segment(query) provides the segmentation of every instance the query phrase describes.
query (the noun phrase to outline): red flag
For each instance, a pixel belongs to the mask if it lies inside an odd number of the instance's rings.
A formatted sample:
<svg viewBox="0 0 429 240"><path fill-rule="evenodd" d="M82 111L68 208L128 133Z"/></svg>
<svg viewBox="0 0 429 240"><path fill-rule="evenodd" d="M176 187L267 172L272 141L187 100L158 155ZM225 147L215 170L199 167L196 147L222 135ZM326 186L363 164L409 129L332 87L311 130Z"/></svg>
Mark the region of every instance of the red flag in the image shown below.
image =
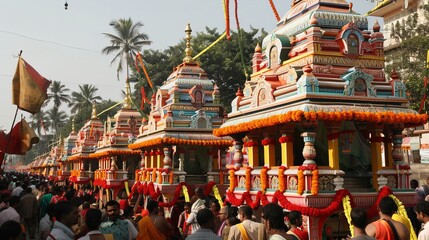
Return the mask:
<svg viewBox="0 0 429 240"><path fill-rule="evenodd" d="M22 155L26 153L26 152L30 150L33 144L38 143L39 139L34 131L24 119L20 120L22 121L15 125L10 133L6 135L2 130L0 133L0 152L4 153ZM7 144L7 150L5 148ZM9 141L9 144L6 142Z"/></svg>
<svg viewBox="0 0 429 240"><path fill-rule="evenodd" d="M29 112L33 114L39 112L41 107L43 103L47 97L47 90L51 82L42 76L22 58L19 59L15 75L12 82L13 96L13 104L17 105L21 109Z"/></svg>
<svg viewBox="0 0 429 240"><path fill-rule="evenodd" d="M144 103L150 103L150 102L147 97L145 91L144 87L141 87L141 110L145 109L144 108Z"/></svg>

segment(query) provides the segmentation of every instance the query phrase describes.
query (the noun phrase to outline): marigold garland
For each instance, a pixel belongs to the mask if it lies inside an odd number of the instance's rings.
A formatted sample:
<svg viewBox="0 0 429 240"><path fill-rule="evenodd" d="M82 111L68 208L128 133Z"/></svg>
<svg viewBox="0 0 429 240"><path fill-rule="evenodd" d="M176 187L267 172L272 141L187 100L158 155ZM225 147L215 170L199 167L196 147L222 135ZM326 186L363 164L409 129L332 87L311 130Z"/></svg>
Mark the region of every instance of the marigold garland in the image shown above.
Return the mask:
<svg viewBox="0 0 429 240"><path fill-rule="evenodd" d="M304 191L305 187L305 182L303 170L299 169L297 173L298 181L297 186L298 184L297 189L297 193L300 195L302 195Z"/></svg>
<svg viewBox="0 0 429 240"><path fill-rule="evenodd" d="M260 187L262 192L266 192L265 191L268 186L267 181L268 177L267 173L270 168L266 166L264 166L261 170L260 176L261 180L261 185Z"/></svg>
<svg viewBox="0 0 429 240"><path fill-rule="evenodd" d="M276 144L275 143L274 139L270 138L266 138L261 141L261 142L263 146L272 145Z"/></svg>
<svg viewBox="0 0 429 240"><path fill-rule="evenodd" d="M350 197L347 195L345 196L344 196L342 200L344 212L350 229L351 237L354 237L354 228L351 221L351 213L352 209L350 201Z"/></svg>
<svg viewBox="0 0 429 240"><path fill-rule="evenodd" d="M184 197L186 202L190 202L190 196L189 198L188 188L184 185L182 185L182 189Z"/></svg>
<svg viewBox="0 0 429 240"><path fill-rule="evenodd" d="M390 194L389 197L393 199L395 202L398 208L397 214L401 215L402 216L406 219L407 219L409 226L412 226L412 224L408 216L405 208L403 204L397 197L392 194ZM411 227L410 232L410 239L413 240L417 240L417 236L415 232L413 227Z"/></svg>
<svg viewBox="0 0 429 240"><path fill-rule="evenodd" d="M229 187L229 191L233 192L235 187L235 171L234 169L230 169L229 172L229 179L230 183Z"/></svg>
<svg viewBox="0 0 429 240"><path fill-rule="evenodd" d="M350 110L339 112L330 112L316 111L305 112L301 110L297 110L293 111L290 111L284 114L280 114L261 119L253 120L249 122L242 123L235 125L226 127L222 127L214 130L213 133L216 136L225 136L235 134L235 133L246 132L267 127L271 127L290 122L299 122L305 120L339 121L358 121L390 124L399 123L403 123L412 126L418 125L426 123L429 118L427 114L401 113L394 113L389 111L381 112L359 112Z"/></svg>
<svg viewBox="0 0 429 240"><path fill-rule="evenodd" d="M135 143L128 145L128 148L133 149L138 149L146 147L155 146L164 144L173 145L186 145L207 146L232 146L233 141L231 140L194 140L184 139L169 137L166 137L162 138L158 138L144 141ZM155 153L150 151L149 155L153 156Z"/></svg>
<svg viewBox="0 0 429 240"><path fill-rule="evenodd" d="M246 168L245 177L245 185L246 191L250 191L251 187L251 173L253 169L254 168L248 167Z"/></svg>
<svg viewBox="0 0 429 240"><path fill-rule="evenodd" d="M222 206L224 205L224 204L222 200L222 198L219 192L219 190L217 186L215 184L212 189L213 189L213 192L215 197L218 201L221 207Z"/></svg>
<svg viewBox="0 0 429 240"><path fill-rule="evenodd" d="M312 195L316 195L318 194L319 186L319 172L317 169L312 171L312 176L311 193Z"/></svg>

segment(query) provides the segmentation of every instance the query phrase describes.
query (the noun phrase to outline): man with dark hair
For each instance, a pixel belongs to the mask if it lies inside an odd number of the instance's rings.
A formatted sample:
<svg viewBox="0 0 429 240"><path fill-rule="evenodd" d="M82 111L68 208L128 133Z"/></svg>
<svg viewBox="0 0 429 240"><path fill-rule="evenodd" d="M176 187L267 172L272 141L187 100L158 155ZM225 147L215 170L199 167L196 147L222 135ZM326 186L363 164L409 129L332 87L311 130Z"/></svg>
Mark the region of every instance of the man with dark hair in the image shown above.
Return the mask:
<svg viewBox="0 0 429 240"><path fill-rule="evenodd" d="M252 221L253 212L250 206L244 205L239 208L238 213L238 217L241 221L241 223L235 225L230 228L230 232L228 238L228 239L232 240L239 239L250 239L254 240L261 239L266 239L266 233L265 228L263 224Z"/></svg>
<svg viewBox="0 0 429 240"><path fill-rule="evenodd" d="M419 203L418 203L415 208L415 211L417 215L417 219L424 224L423 228L422 229L418 235L418 239L421 240L425 240L429 239L429 202L424 201Z"/></svg>
<svg viewBox="0 0 429 240"><path fill-rule="evenodd" d="M193 198L195 198L191 208L191 212L186 222L189 229L190 226L191 228L191 232L193 233L200 228L199 224L197 223L196 216L199 210L200 210L206 207L205 205L206 203L206 197L205 197L203 188L199 188L201 187L195 189L195 194Z"/></svg>
<svg viewBox="0 0 429 240"><path fill-rule="evenodd" d="M399 222L392 219L392 215L397 211L397 206L393 199L387 196L381 199L378 208L380 219L370 224L365 228L366 232L369 236L375 237L377 239L394 239L405 240L409 239L410 235L408 230L405 225Z"/></svg>
<svg viewBox="0 0 429 240"><path fill-rule="evenodd" d="M96 209L88 209L88 210L86 214L85 222L88 229L88 233L84 236L78 239L79 240L83 240L102 239L106 240L109 239L113 239L113 235L111 234L103 234L100 230L99 232L99 227L101 223L101 219L102 215L100 210Z"/></svg>
<svg viewBox="0 0 429 240"><path fill-rule="evenodd" d="M20 210L21 216L24 220L24 223L27 230L29 234L30 239L35 239L35 232L37 223L38 207L38 202L36 196L33 195L31 187L27 187L24 191L23 190L24 194L21 198L20 201Z"/></svg>
<svg viewBox="0 0 429 240"><path fill-rule="evenodd" d="M161 240L168 239L173 233L173 227L166 221L165 217L158 215L158 202L153 200L149 200L147 204L147 209L149 214L141 219L138 223L138 233L137 240L144 240L148 239L155 240Z"/></svg>
<svg viewBox="0 0 429 240"><path fill-rule="evenodd" d="M351 220L352 224L354 227L354 236L351 240L374 240L376 239L372 237L367 235L365 231L365 227L367 226L367 214L365 210L360 208L353 208L351 212Z"/></svg>
<svg viewBox="0 0 429 240"><path fill-rule="evenodd" d="M134 235L131 229L130 230L131 227L128 222L123 220L119 219L119 204L116 200L111 200L106 203L107 221L101 223L100 227L100 231L104 234L113 234L115 240L131 240L136 238L135 233Z"/></svg>
<svg viewBox="0 0 429 240"><path fill-rule="evenodd" d="M263 224L265 225L265 230L266 228L270 240L285 240L289 239L291 240L294 238L293 237L287 234L286 235L287 228L284 222L283 208L281 207L277 204L273 203L269 203L263 208L262 213Z"/></svg>
<svg viewBox="0 0 429 240"><path fill-rule="evenodd" d="M222 239L213 232L214 222L214 216L211 210L205 208L200 210L199 210L197 214L197 221L200 226L200 229L199 229L188 237L185 239L190 240L197 240L201 239L214 240L220 240Z"/></svg>
<svg viewBox="0 0 429 240"><path fill-rule="evenodd" d="M74 233L71 228L76 224L78 220L79 214L78 208L73 203L66 201L60 201L55 206L55 216L56 220L50 233L46 239L49 240L74 240Z"/></svg>
<svg viewBox="0 0 429 240"><path fill-rule="evenodd" d="M419 202L424 201L425 197L425 192L422 187L419 187L419 183L418 180L414 179L413 178L410 182L410 185L411 189L415 190L416 194L414 196L414 204L417 204Z"/></svg>
<svg viewBox="0 0 429 240"><path fill-rule="evenodd" d="M191 205L189 202L185 202L183 207L184 209L184 210L179 216L178 224L177 226L183 238L191 234L191 229L187 227L186 219L187 220L189 216L189 215L191 212Z"/></svg>
<svg viewBox="0 0 429 240"><path fill-rule="evenodd" d="M12 220L17 222L20 223L20 216L18 212L20 199L18 196L11 196L9 200L9 207L4 210L0 212L0 226L5 222Z"/></svg>
<svg viewBox="0 0 429 240"><path fill-rule="evenodd" d="M55 204L50 204L46 207L45 212L46 212L45 216L41 219L40 218L39 226L39 230L41 240L46 239L46 238L51 230L53 222L54 222L55 206Z"/></svg>

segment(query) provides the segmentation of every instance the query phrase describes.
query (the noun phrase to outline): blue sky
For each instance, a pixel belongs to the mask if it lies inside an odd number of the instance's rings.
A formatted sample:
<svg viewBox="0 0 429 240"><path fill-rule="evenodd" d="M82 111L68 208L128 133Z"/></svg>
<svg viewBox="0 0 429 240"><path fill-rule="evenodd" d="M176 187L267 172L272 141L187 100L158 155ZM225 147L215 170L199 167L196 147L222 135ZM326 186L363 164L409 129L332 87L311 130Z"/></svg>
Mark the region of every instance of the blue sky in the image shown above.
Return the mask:
<svg viewBox="0 0 429 240"><path fill-rule="evenodd" d="M0 102L3 103L0 112L0 128L9 130L14 116L15 106L11 102L11 82L16 68L18 52L23 49L23 58L48 79L60 81L73 91L77 91L78 86L86 83L95 85L103 99L110 99L118 101L121 99L120 90L124 85L124 74L120 76L119 83L116 77L116 64L110 65L113 55L101 55L101 49L109 44L108 40L101 33L106 32L112 32L109 22L115 19L131 17L135 21L140 21L145 25L141 30L149 35L152 44L144 49L164 49L177 43L185 36L184 30L187 23L191 23L193 34L198 31L204 31L206 26L218 29L221 33L225 27L221 0L158 0L154 1L142 0L68 0L68 10L64 9L65 0L9 0L0 2ZM268 0L238 0L238 8L241 27L249 31L250 25L254 28L263 28L267 31L274 29L276 22ZM373 7L374 3L363 0L354 0L354 10L360 13L364 13ZM290 9L291 0L273 0L281 17ZM235 30L235 21L233 17L234 1L230 0L231 28ZM25 116L30 116L25 111L19 111ZM374 20L370 19L370 26Z"/></svg>

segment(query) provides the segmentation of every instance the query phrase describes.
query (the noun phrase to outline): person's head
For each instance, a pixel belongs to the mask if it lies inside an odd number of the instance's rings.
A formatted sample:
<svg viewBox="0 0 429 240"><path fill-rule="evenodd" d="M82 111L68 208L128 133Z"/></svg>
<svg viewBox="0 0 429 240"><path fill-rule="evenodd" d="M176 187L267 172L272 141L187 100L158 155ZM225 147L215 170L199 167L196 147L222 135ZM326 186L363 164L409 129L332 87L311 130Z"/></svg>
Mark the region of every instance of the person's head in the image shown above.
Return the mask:
<svg viewBox="0 0 429 240"><path fill-rule="evenodd" d="M9 206L15 208L15 209L18 208L20 200L21 199L17 196L13 196L9 198Z"/></svg>
<svg viewBox="0 0 429 240"><path fill-rule="evenodd" d="M291 211L288 216L291 226L292 225L296 227L300 227L302 224L303 220L301 212L297 211Z"/></svg>
<svg viewBox="0 0 429 240"><path fill-rule="evenodd" d="M287 228L284 223L284 221L283 208L281 207L277 204L273 203L269 203L263 208L262 213L262 217L265 221L264 222L265 228L266 226L267 231L274 230L284 230L284 232Z"/></svg>
<svg viewBox="0 0 429 240"><path fill-rule="evenodd" d="M364 209L360 208L353 208L351 212L351 221L354 226L355 227L361 229L365 229L365 228L367 224L367 213Z"/></svg>
<svg viewBox="0 0 429 240"><path fill-rule="evenodd" d="M134 210L132 206L128 206L124 208L123 213L123 217L126 218L131 218L134 214Z"/></svg>
<svg viewBox="0 0 429 240"><path fill-rule="evenodd" d="M86 214L85 222L88 228L88 230L98 230L101 223L102 214L100 210L96 209L88 209L88 210Z"/></svg>
<svg viewBox="0 0 429 240"><path fill-rule="evenodd" d="M50 218L53 218L55 215L55 204L52 203L50 204L46 207L46 214L48 214Z"/></svg>
<svg viewBox="0 0 429 240"><path fill-rule="evenodd" d="M106 203L106 210L108 218L112 221L116 221L119 216L120 212L120 207L118 202L114 200L111 200Z"/></svg>
<svg viewBox="0 0 429 240"><path fill-rule="evenodd" d="M228 211L229 213L229 208L228 206L224 206L226 207L221 208L218 213L218 217L220 220L221 221L225 221L229 216Z"/></svg>
<svg viewBox="0 0 429 240"><path fill-rule="evenodd" d="M149 200L146 207L149 213L152 214L158 214L158 206L159 206L157 201L153 200Z"/></svg>
<svg viewBox="0 0 429 240"><path fill-rule="evenodd" d="M0 234L2 237L2 239L9 240L17 240L21 239L21 236L23 232L21 225L17 222L12 220L10 220L3 223L0 228Z"/></svg>
<svg viewBox="0 0 429 240"><path fill-rule="evenodd" d="M393 199L388 196L385 197L381 199L379 204L378 209L380 213L386 215L390 217L397 211L397 206Z"/></svg>
<svg viewBox="0 0 429 240"><path fill-rule="evenodd" d="M66 201L61 201L56 204L55 209L55 216L56 220L60 222L70 228L72 226L78 222L79 213L78 209L72 202Z"/></svg>
<svg viewBox="0 0 429 240"><path fill-rule="evenodd" d="M204 199L205 198L203 189L201 188L196 188L195 191L196 196L200 199Z"/></svg>
<svg viewBox="0 0 429 240"><path fill-rule="evenodd" d="M216 199L214 202L213 200L210 204L210 209L215 216L217 216L217 215L219 212L221 207L220 206L219 202Z"/></svg>
<svg viewBox="0 0 429 240"><path fill-rule="evenodd" d="M234 217L230 217L226 219L226 222L229 227L233 226L240 223L240 220L238 218Z"/></svg>
<svg viewBox="0 0 429 240"><path fill-rule="evenodd" d="M89 194L84 194L83 199L84 202L86 202L90 203L92 199L92 196Z"/></svg>
<svg viewBox="0 0 429 240"><path fill-rule="evenodd" d="M429 221L429 202L425 201L423 201L418 203L417 203L415 207L415 211L417 216L417 219L423 223L425 223Z"/></svg>
<svg viewBox="0 0 429 240"><path fill-rule="evenodd" d="M238 212L238 216L239 220L243 221L244 220L251 220L252 218L253 212L251 207L247 205L242 205L241 207L240 205Z"/></svg>
<svg viewBox="0 0 429 240"><path fill-rule="evenodd" d="M25 190L26 195L28 193L32 193L32 188L31 187L27 187Z"/></svg>
<svg viewBox="0 0 429 240"><path fill-rule="evenodd" d="M189 214L191 213L191 206L190 202L185 202L184 205L184 211Z"/></svg>
<svg viewBox="0 0 429 240"><path fill-rule="evenodd" d="M214 223L214 216L211 210L210 210L206 208L199 210L197 214L197 221L201 228L209 229L213 229Z"/></svg>
<svg viewBox="0 0 429 240"><path fill-rule="evenodd" d="M413 190L414 189L418 188L419 185L418 180L414 179L413 178L410 182L410 186Z"/></svg>

